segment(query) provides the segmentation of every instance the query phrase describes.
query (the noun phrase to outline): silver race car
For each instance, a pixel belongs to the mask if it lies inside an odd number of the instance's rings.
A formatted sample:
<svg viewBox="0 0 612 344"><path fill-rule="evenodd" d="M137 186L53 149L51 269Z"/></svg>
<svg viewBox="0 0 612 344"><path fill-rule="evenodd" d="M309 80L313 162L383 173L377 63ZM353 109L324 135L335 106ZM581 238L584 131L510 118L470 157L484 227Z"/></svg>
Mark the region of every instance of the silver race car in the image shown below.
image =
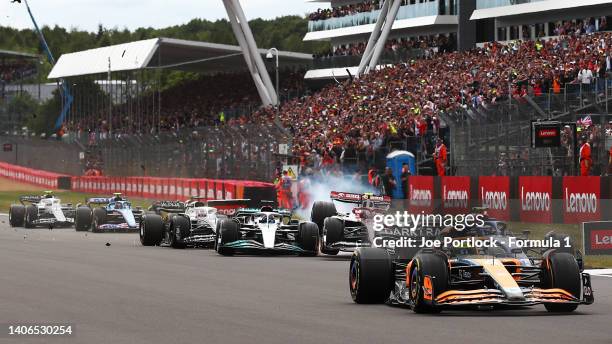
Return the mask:
<svg viewBox="0 0 612 344"><path fill-rule="evenodd" d="M273 208L269 206L265 206L259 209L240 209L229 219L220 221L217 232L217 239L215 243L215 250L222 255L232 255L236 253L296 254L315 257L318 253L318 229L315 223L307 222L301 222L293 219L290 211Z"/></svg>
<svg viewBox="0 0 612 344"><path fill-rule="evenodd" d="M54 196L51 191L45 191L42 196L22 196L19 200L21 204L17 204L11 205L9 212L9 222L12 227L18 227L33 228L37 226L47 226L51 228L62 226L69 226L73 224L75 220L75 208L70 204L62 204L60 199Z"/></svg>

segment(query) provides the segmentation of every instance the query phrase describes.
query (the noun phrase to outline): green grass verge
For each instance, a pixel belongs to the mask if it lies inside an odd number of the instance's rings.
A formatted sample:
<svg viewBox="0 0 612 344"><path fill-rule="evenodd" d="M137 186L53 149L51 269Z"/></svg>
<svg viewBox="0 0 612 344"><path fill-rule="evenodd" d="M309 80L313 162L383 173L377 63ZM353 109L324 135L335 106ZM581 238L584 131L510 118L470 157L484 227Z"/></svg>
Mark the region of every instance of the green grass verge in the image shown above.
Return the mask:
<svg viewBox="0 0 612 344"><path fill-rule="evenodd" d="M558 233L563 233L571 236L581 251L582 249L582 230L580 224L537 224L531 223L509 222L508 225L510 230L516 234L521 234L522 230L527 230L531 231L530 238L535 239L543 239L546 233L552 230ZM585 256L585 268L612 268L612 255L603 255L599 256Z"/></svg>

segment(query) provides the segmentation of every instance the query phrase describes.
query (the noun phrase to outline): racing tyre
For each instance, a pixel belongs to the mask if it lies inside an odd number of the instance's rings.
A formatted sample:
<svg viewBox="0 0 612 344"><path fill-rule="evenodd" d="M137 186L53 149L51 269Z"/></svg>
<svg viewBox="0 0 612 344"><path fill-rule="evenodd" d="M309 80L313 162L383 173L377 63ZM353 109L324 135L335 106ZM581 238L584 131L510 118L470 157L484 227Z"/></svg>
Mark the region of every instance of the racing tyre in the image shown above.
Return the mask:
<svg viewBox="0 0 612 344"><path fill-rule="evenodd" d="M184 249L186 246L182 239L189 235L191 223L190 223L189 219L185 218L186 217L175 215L177 216L172 217L170 224L169 238L169 242L171 247L177 249Z"/></svg>
<svg viewBox="0 0 612 344"><path fill-rule="evenodd" d="M75 227L76 231L88 231L92 224L92 210L88 207L77 207L75 215Z"/></svg>
<svg viewBox="0 0 612 344"><path fill-rule="evenodd" d="M318 252L318 245L319 235L318 228L315 223L310 222L306 222L299 225L298 243L301 248L307 252L301 255L308 256L316 256Z"/></svg>
<svg viewBox="0 0 612 344"><path fill-rule="evenodd" d="M548 265L544 267L544 286L547 288L556 288L564 290L570 293L578 299L581 295L581 275L578 264L574 256L566 252L559 252L553 251L547 255ZM578 306L578 304L552 303L545 303L545 308L550 312L573 312Z"/></svg>
<svg viewBox="0 0 612 344"><path fill-rule="evenodd" d="M441 254L427 253L419 253L412 261L410 275L409 296L412 304L412 308L415 313L437 313L442 310L432 304L435 297L448 289L448 269L446 259Z"/></svg>
<svg viewBox="0 0 612 344"><path fill-rule="evenodd" d="M239 234L238 225L235 221L229 220L223 220L219 227L217 248L217 252L222 255L227 256L233 255L235 251L231 248L223 247L224 245L238 240L240 235Z"/></svg>
<svg viewBox="0 0 612 344"><path fill-rule="evenodd" d="M25 207L25 218L24 222L25 228L34 228L35 226L34 222L38 217L38 211L35 205L29 205Z"/></svg>
<svg viewBox="0 0 612 344"><path fill-rule="evenodd" d="M11 227L22 227L24 224L25 214L26 210L25 206L21 205L11 205L9 211L9 222Z"/></svg>
<svg viewBox="0 0 612 344"><path fill-rule="evenodd" d="M325 219L332 216L337 215L337 211L333 202L322 201L314 202L311 213L311 222L315 223L318 227L321 236L323 232L323 227Z"/></svg>
<svg viewBox="0 0 612 344"><path fill-rule="evenodd" d="M325 246L338 242L342 240L344 236L344 223L340 220L336 218L327 218L324 220L324 224L325 242L321 236L321 252L328 255L337 255L340 250L328 248Z"/></svg>
<svg viewBox="0 0 612 344"><path fill-rule="evenodd" d="M350 264L349 277L349 285L351 296L354 302L361 304L375 304L384 303L389 297L391 291L394 272L393 271L391 258L386 250L378 248L360 248L353 253Z"/></svg>
<svg viewBox="0 0 612 344"><path fill-rule="evenodd" d="M93 220L91 224L91 231L95 233L100 232L100 226L105 224L106 222L107 211L103 208L94 208L93 211Z"/></svg>
<svg viewBox="0 0 612 344"><path fill-rule="evenodd" d="M140 241L143 246L156 246L160 244L162 240L163 232L163 226L164 226L162 218L158 215L154 214L149 214L144 216L140 224Z"/></svg>

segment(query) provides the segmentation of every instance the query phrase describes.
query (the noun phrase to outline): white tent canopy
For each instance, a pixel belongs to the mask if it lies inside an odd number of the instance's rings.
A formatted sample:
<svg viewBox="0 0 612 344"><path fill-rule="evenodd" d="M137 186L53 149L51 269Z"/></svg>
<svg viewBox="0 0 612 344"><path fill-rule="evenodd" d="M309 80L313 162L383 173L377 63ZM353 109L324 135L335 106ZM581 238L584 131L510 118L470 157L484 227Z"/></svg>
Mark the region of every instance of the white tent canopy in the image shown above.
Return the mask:
<svg viewBox="0 0 612 344"><path fill-rule="evenodd" d="M106 73L108 72L129 71L144 69L167 68L176 69L206 73L247 70L241 48L237 46L167 38L156 38L61 55L48 77L54 79ZM279 58L282 66L299 66L311 64L312 56L308 54L280 51ZM258 49L264 58L268 51L267 49Z"/></svg>

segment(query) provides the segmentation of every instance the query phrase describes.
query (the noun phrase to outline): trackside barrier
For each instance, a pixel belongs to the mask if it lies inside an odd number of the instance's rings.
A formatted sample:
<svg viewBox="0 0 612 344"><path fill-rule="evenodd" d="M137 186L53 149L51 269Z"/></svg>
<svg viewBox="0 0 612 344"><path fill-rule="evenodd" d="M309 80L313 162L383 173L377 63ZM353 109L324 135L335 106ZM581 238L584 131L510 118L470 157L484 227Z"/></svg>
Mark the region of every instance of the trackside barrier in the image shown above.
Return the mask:
<svg viewBox="0 0 612 344"><path fill-rule="evenodd" d="M164 200L183 200L193 196L202 197L206 199L219 199L246 198L257 200L277 200L273 184L249 181L229 180L197 179L171 178L145 177L72 177L72 190L81 192L104 195L119 191L127 196Z"/></svg>
<svg viewBox="0 0 612 344"><path fill-rule="evenodd" d="M13 180L51 189L57 189L60 178L67 177L65 175L44 171L32 169L20 166L0 162L0 176Z"/></svg>
<svg viewBox="0 0 612 344"><path fill-rule="evenodd" d="M612 177L587 177L565 176L567 177L529 176L512 177L498 176L462 177L449 176L443 177L414 176L408 179L409 199L405 204L411 213L464 213L475 207L486 207L490 216L507 221L550 223L579 223L591 221L612 221Z"/></svg>
<svg viewBox="0 0 612 344"><path fill-rule="evenodd" d="M202 197L209 200L216 199L222 199L245 198L254 200L252 206L257 206L261 200L269 200L276 201L276 195L273 184L253 181L175 178L143 177L100 177L70 176L48 172L0 162L0 177L31 184L51 189L69 189L74 191L103 196L116 192L120 192L127 196L147 198L157 200L184 200L192 196Z"/></svg>

